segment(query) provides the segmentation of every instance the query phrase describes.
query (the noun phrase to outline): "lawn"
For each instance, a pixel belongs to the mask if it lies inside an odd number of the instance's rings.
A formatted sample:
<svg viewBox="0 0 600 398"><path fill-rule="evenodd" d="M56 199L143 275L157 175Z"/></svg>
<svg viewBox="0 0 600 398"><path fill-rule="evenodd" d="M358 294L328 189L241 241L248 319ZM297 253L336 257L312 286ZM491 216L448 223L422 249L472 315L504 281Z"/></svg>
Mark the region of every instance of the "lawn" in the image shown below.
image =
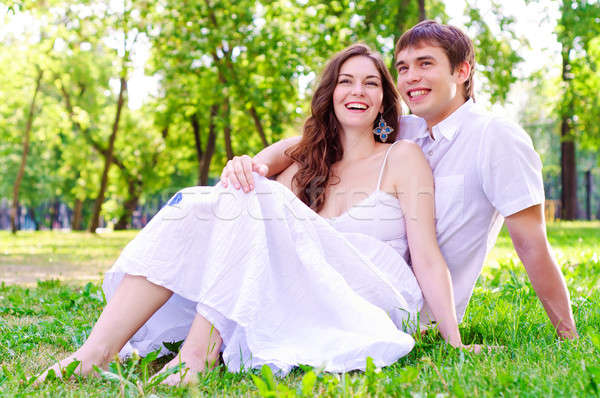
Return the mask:
<svg viewBox="0 0 600 398"><path fill-rule="evenodd" d="M135 360L119 365L114 363L102 377L66 382L55 380L36 388L29 385L29 378L82 343L103 306L103 298L99 283L103 271L107 269L134 232L121 232L94 236L84 233L24 232L14 237L0 230L0 303L0 396L162 396L247 395L296 396L371 396L376 395L415 396L600 396L600 281L600 222L564 222L549 225L549 237L571 292L575 317L581 338L575 341L557 340L504 230L479 280L461 328L464 342L500 345L506 347L489 354L477 355L449 348L436 335L418 336L415 350L392 366L380 370L369 367L367 371L341 375L324 374L317 370L299 369L283 379L272 379L268 372L233 374L218 369L199 376L199 385L187 388L156 387L145 378L146 371L154 372L162 361Z"/></svg>

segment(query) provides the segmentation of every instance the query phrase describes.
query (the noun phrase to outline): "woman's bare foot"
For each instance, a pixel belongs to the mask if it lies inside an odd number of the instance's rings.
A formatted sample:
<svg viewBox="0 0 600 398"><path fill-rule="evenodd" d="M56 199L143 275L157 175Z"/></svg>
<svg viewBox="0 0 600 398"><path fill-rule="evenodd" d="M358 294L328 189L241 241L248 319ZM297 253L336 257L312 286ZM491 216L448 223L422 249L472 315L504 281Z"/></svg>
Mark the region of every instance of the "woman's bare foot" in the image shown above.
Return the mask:
<svg viewBox="0 0 600 398"><path fill-rule="evenodd" d="M93 372L95 366L102 368L106 367L112 358L108 350L97 347L85 347L85 345L78 350L64 359L50 367L35 380L34 385L38 385L42 383L47 379L48 373L52 370L57 378L62 378L63 371L74 361L80 361L73 373L74 374L82 376L86 376Z"/></svg>
<svg viewBox="0 0 600 398"><path fill-rule="evenodd" d="M219 347L208 353L204 349L197 350L193 347L185 347L185 344L178 354L159 371L154 377L158 376L163 373L181 364L183 364L178 371L166 377L161 383L172 386L181 385L194 384L198 382L198 373L213 368L218 365L219 359Z"/></svg>
<svg viewBox="0 0 600 398"><path fill-rule="evenodd" d="M193 321L188 335L177 356L163 367L163 369L156 376L182 363L186 363L175 373L168 376L162 381L162 384L172 385L191 384L198 382L197 374L208 368L213 368L218 362L222 340L219 332L212 324L201 315L197 314Z"/></svg>

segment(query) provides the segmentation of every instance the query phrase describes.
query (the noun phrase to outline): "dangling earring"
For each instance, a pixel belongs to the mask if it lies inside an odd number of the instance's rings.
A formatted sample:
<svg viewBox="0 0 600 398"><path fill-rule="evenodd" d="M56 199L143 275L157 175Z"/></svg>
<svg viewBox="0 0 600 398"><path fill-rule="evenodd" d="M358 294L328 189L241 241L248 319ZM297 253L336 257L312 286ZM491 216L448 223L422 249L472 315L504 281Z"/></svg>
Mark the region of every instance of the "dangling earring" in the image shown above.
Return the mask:
<svg viewBox="0 0 600 398"><path fill-rule="evenodd" d="M379 137L382 142L386 142L388 137L394 130L393 128L388 125L387 124L381 113L380 112L379 122L378 120L377 126L373 129L373 133Z"/></svg>

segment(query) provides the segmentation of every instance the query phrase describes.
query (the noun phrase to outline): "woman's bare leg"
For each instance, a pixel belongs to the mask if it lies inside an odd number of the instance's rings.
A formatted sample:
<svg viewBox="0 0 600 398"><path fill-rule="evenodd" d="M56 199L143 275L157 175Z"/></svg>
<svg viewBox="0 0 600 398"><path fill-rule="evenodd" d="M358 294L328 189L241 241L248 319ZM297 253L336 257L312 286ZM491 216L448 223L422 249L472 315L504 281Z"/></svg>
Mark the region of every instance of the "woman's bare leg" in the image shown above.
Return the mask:
<svg viewBox="0 0 600 398"><path fill-rule="evenodd" d="M179 371L167 377L162 383L170 385L187 384L197 382L197 373L203 371L208 367L214 367L218 361L222 342L220 334L209 321L199 314L197 314L193 322L189 332L178 354L168 363L163 368L161 372L176 366L180 363L185 363L185 366Z"/></svg>
<svg viewBox="0 0 600 398"><path fill-rule="evenodd" d="M85 376L93 370L93 365L102 367L112 360L125 344L135 333L172 295L172 291L150 282L144 276L134 276L126 274L119 285L114 295L104 309L84 344L74 353L48 369L39 377L36 383L44 381L49 370L53 369L56 375L60 377L61 370L74 360L81 361L75 373Z"/></svg>

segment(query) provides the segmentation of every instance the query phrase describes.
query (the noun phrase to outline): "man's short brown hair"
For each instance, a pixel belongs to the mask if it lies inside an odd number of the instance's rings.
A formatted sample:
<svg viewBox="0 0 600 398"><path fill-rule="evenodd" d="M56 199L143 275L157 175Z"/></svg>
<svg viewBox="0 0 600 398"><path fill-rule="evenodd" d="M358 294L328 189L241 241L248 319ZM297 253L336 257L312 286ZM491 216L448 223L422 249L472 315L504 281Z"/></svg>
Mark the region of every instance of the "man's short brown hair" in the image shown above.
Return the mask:
<svg viewBox="0 0 600 398"><path fill-rule="evenodd" d="M452 74L461 63L466 62L471 66L469 76L464 83L464 91L465 99L474 98L473 87L473 75L475 66L474 51L473 44L470 38L459 29L453 26L449 25L440 24L432 20L427 20L419 23L407 31L401 36L396 45L394 54L396 59L399 52L410 47L418 47L428 44L442 48L446 54L449 60Z"/></svg>

